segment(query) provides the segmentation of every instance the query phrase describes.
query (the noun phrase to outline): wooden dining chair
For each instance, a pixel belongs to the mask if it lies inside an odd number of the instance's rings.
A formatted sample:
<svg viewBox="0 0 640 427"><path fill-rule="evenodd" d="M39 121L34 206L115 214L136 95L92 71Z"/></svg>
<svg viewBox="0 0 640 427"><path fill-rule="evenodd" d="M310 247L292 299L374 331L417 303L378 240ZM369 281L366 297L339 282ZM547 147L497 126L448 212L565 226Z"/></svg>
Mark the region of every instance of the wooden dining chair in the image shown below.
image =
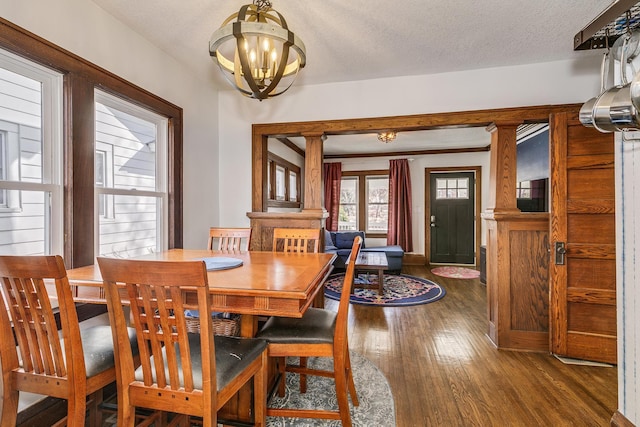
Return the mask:
<svg viewBox="0 0 640 427"><path fill-rule="evenodd" d="M251 228L223 228L211 227L209 232L208 247L209 250L221 250L230 251L249 250L252 230ZM244 249L242 249L242 243L244 239L246 245Z"/></svg>
<svg viewBox="0 0 640 427"><path fill-rule="evenodd" d="M273 228L273 251L288 252L296 252L301 253L312 252L316 253L319 251L320 235L320 229L296 228Z"/></svg>
<svg viewBox="0 0 640 427"><path fill-rule="evenodd" d="M116 380L112 334L110 325L95 326L81 329L75 307L63 260L60 256L0 256L0 364L2 368L2 384L0 410L0 427L16 426L18 407L19 391L46 395L67 400L67 417L54 425L84 427L87 408L89 409L89 426L102 426L99 404L102 400L102 388ZM134 344L133 354L137 354L134 330L127 330L123 341L130 349ZM59 333L52 301L57 298L61 338ZM51 284L48 290L45 281Z"/></svg>
<svg viewBox="0 0 640 427"><path fill-rule="evenodd" d="M271 317L256 336L265 339L269 342L268 349L269 356L278 358L295 357L305 358L312 357L333 357L333 371L321 371L304 366L280 365L279 396L284 396L284 388L285 372L294 372L303 375L317 375L334 378L339 411L317 409L267 408L267 415L272 416L311 418L340 419L344 427L351 426L351 421L348 398L350 394L354 407L359 405L352 374L348 346L347 331L349 300L355 273L355 265L363 240L358 236L354 241L347 266L337 313L329 310L314 308L308 308L302 318Z"/></svg>
<svg viewBox="0 0 640 427"><path fill-rule="evenodd" d="M264 426L266 421L267 358L266 341L261 339L247 339L213 335L212 316L201 316L200 333L187 333L184 295L193 295L197 300L197 309L202 313L211 313L211 300L205 264L201 261L148 261L99 257L98 262L104 281L109 314L115 338L117 373L118 426L130 427L134 425L134 415L136 407L177 414L172 421L172 425L188 425L191 416L201 417L203 427L215 427L217 423L217 411L246 383L253 379L254 400L253 411L256 426ZM133 366L131 353L127 350L125 334L127 320L123 307L125 303L129 304L134 326L137 332L142 365L137 369Z"/></svg>

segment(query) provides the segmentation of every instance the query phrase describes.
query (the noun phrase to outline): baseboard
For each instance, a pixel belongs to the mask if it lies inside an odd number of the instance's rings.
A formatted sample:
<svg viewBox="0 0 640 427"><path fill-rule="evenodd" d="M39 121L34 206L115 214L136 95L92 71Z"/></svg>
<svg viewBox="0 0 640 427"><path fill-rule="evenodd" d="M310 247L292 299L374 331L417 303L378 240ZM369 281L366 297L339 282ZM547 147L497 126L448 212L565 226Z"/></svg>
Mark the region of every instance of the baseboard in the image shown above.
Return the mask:
<svg viewBox="0 0 640 427"><path fill-rule="evenodd" d="M610 424L611 427L635 427L635 424L634 424L630 421L622 414L618 411L616 411L612 417Z"/></svg>
<svg viewBox="0 0 640 427"><path fill-rule="evenodd" d="M403 264L410 265L422 265L422 266L426 265L426 259L425 255L419 254L409 254L405 253L403 257Z"/></svg>

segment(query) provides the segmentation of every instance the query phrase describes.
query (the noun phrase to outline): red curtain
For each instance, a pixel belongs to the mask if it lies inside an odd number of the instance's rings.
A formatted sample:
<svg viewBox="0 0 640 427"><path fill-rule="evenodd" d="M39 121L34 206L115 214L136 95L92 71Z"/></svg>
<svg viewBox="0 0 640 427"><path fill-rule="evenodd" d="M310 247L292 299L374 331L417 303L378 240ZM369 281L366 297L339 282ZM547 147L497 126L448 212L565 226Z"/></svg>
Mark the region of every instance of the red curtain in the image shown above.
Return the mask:
<svg viewBox="0 0 640 427"><path fill-rule="evenodd" d="M324 163L323 167L324 171L324 200L325 208L329 214L325 224L325 229L331 231L338 231L340 196L341 172L341 162L335 162L333 163Z"/></svg>
<svg viewBox="0 0 640 427"><path fill-rule="evenodd" d="M390 160L389 179L389 203L387 245L400 245L406 253L413 251L412 234L412 215L411 211L412 207L411 184L409 167L409 163L407 159L400 159L396 160Z"/></svg>

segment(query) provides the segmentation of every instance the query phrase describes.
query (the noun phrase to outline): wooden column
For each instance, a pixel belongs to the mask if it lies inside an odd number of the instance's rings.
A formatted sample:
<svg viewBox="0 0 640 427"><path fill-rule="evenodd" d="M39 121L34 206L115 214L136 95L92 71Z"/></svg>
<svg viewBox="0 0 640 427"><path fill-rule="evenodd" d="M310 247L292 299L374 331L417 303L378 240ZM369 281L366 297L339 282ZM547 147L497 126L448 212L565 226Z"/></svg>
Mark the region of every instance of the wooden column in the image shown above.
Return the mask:
<svg viewBox="0 0 640 427"><path fill-rule="evenodd" d="M491 133L490 178L490 197L487 212L502 213L508 213L521 212L518 208L516 199L517 157L516 131L519 124L519 123L503 123L490 125L487 129Z"/></svg>
<svg viewBox="0 0 640 427"><path fill-rule="evenodd" d="M254 125L252 129L252 206L252 212L267 212L268 187L267 175L268 159L268 136L257 132Z"/></svg>
<svg viewBox="0 0 640 427"><path fill-rule="evenodd" d="M539 351L549 351L548 322L548 279L549 213L522 213L517 207L516 189L517 185L517 154L516 132L519 122L496 123L486 129L491 132L490 196L488 208L482 216L486 220L487 236L487 299L488 335L497 347L504 349Z"/></svg>
<svg viewBox="0 0 640 427"><path fill-rule="evenodd" d="M323 142L325 138L324 133L302 133L306 140L304 182L304 196L303 212L309 213L314 212L321 213L326 212L324 208L322 186L323 188Z"/></svg>

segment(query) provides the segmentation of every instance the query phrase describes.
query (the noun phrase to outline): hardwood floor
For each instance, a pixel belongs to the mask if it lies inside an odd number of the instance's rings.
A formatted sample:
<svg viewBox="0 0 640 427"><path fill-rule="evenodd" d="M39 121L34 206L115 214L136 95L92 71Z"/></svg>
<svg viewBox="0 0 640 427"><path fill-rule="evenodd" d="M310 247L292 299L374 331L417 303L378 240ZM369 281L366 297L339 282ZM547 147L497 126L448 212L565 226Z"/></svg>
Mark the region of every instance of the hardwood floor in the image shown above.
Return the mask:
<svg viewBox="0 0 640 427"><path fill-rule="evenodd" d="M443 299L426 305L380 308L353 304L350 309L349 330L350 348L365 356L378 366L388 380L395 399L396 422L399 427L428 426L607 426L617 407L617 368L565 365L550 354L497 350L487 336L486 288L478 279L468 280L449 279L432 275L426 267L404 266L403 273L430 279L442 285L447 293ZM335 301L326 300L326 308L335 308Z"/></svg>

